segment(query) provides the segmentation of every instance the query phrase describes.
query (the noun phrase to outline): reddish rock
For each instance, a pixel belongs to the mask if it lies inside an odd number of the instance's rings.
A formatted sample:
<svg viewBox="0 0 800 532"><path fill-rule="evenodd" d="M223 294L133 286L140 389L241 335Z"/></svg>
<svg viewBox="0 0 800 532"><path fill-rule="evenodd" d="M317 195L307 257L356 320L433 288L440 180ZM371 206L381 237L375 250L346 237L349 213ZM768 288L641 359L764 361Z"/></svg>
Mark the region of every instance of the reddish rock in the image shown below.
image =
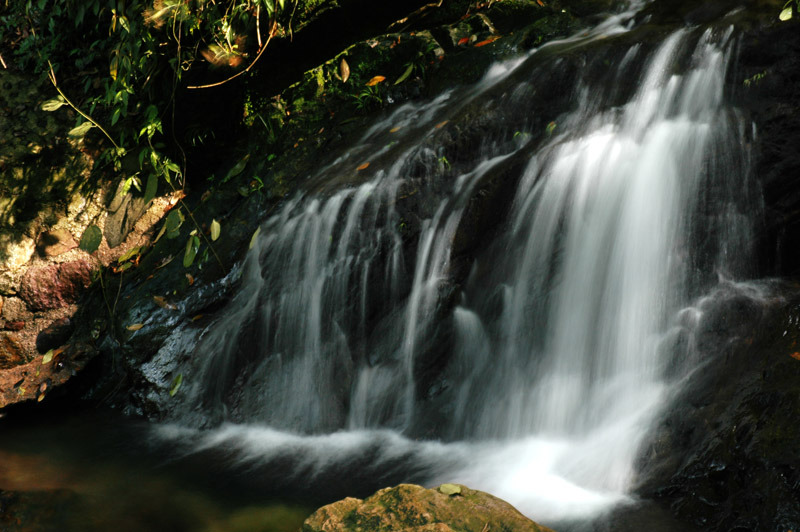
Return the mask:
<svg viewBox="0 0 800 532"><path fill-rule="evenodd" d="M23 321L8 321L4 324L4 328L7 330L15 331L19 331L23 329L25 326L25 322Z"/></svg>
<svg viewBox="0 0 800 532"><path fill-rule="evenodd" d="M26 362L23 355L21 347L16 337L12 335L4 335L0 337L0 370L12 368L23 364Z"/></svg>
<svg viewBox="0 0 800 532"><path fill-rule="evenodd" d="M54 349L64 344L69 338L74 330L74 326L70 319L65 317L54 321L46 328L40 332L36 339L36 348L41 353L45 353L51 349Z"/></svg>
<svg viewBox="0 0 800 532"><path fill-rule="evenodd" d="M44 257L55 257L78 247L78 243L74 239L70 232L62 229L56 229L56 230L45 232L40 235L36 245L37 252Z"/></svg>
<svg viewBox="0 0 800 532"><path fill-rule="evenodd" d="M81 260L64 263L32 268L28 270L22 280L19 293L20 298L33 310L47 310L59 308L75 302L84 290L91 282L92 267L88 262Z"/></svg>

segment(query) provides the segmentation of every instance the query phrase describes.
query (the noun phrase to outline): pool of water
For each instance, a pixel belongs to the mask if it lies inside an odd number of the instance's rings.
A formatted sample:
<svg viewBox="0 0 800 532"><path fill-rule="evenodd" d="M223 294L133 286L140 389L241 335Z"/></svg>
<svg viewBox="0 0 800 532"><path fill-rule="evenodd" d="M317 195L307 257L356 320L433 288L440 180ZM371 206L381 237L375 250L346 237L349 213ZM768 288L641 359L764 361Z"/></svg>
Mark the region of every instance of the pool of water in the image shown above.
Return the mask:
<svg viewBox="0 0 800 532"><path fill-rule="evenodd" d="M113 414L94 412L68 415L50 414L32 420L23 415L9 415L0 420L0 529L7 531L145 531L296 531L315 507L311 501L285 500L261 493L248 492L246 482L240 482L241 471L234 473L198 460L182 460L165 448L153 448L143 437L151 430L147 424L125 419Z"/></svg>

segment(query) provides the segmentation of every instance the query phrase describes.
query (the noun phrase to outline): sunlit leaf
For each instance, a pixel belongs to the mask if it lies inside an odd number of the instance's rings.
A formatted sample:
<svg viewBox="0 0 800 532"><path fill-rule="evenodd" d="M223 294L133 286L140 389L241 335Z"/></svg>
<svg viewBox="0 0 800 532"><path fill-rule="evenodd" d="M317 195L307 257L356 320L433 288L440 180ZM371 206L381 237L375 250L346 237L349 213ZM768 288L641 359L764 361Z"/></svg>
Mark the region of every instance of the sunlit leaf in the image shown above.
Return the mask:
<svg viewBox="0 0 800 532"><path fill-rule="evenodd" d="M392 133L394 133L398 131L402 128L398 126L398 127L391 128L389 132Z"/></svg>
<svg viewBox="0 0 800 532"><path fill-rule="evenodd" d="M257 241L258 237L260 233L260 227L256 229L251 238L251 240L249 244L249 249L252 249L255 245Z"/></svg>
<svg viewBox="0 0 800 532"><path fill-rule="evenodd" d="M791 19L793 14L791 5L782 10L778 18L782 21L787 21Z"/></svg>
<svg viewBox="0 0 800 532"><path fill-rule="evenodd" d="M211 239L212 241L216 241L218 239L220 235L221 227L219 223L216 219L213 219L210 228L210 233Z"/></svg>
<svg viewBox="0 0 800 532"><path fill-rule="evenodd" d="M365 162L363 163L357 167L357 171L360 171L365 169L369 167L370 165L370 163L369 162Z"/></svg>
<svg viewBox="0 0 800 532"><path fill-rule="evenodd" d="M42 366L51 362L54 356L54 352L52 348L51 350L47 351L43 357L42 362Z"/></svg>
<svg viewBox="0 0 800 532"><path fill-rule="evenodd" d="M366 84L366 86L374 86L386 80L385 76L377 75L379 76L375 76L369 80Z"/></svg>
<svg viewBox="0 0 800 532"><path fill-rule="evenodd" d="M460 39L459 39L457 43L458 46L462 46L468 44L469 40L469 37L464 37Z"/></svg>
<svg viewBox="0 0 800 532"><path fill-rule="evenodd" d="M126 327L127 330L132 331L137 331L143 328L145 324L141 323L136 323L138 324L133 324Z"/></svg>
<svg viewBox="0 0 800 532"><path fill-rule="evenodd" d="M438 487L438 491L446 495L451 496L461 494L462 490L461 486L454 484L445 483Z"/></svg>
<svg viewBox="0 0 800 532"><path fill-rule="evenodd" d="M41 104L41 110L49 112L55 111L64 105L67 105L63 97L59 96L59 97L46 101Z"/></svg>
<svg viewBox="0 0 800 532"><path fill-rule="evenodd" d="M476 47L481 47L489 44L499 39L499 36L494 36L479 42L474 45Z"/></svg>
<svg viewBox="0 0 800 532"><path fill-rule="evenodd" d="M142 249L139 245L130 249L125 253L118 258L117 261L120 264L132 259L140 254Z"/></svg>
<svg viewBox="0 0 800 532"><path fill-rule="evenodd" d="M188 268L192 265L199 249L200 241L197 236L190 236L186 244L185 252L183 262L183 266Z"/></svg>
<svg viewBox="0 0 800 532"><path fill-rule="evenodd" d="M346 58L342 58L339 66L340 76L343 83L347 82L349 78L350 74L350 69L349 65L345 59Z"/></svg>
<svg viewBox="0 0 800 532"><path fill-rule="evenodd" d="M87 121L72 129L68 132L68 136L72 138L82 138L94 125L90 122Z"/></svg>
<svg viewBox="0 0 800 532"><path fill-rule="evenodd" d="M88 253L92 253L98 249L102 240L102 231L97 225L91 225L87 227L82 236L79 245L80 249Z"/></svg>
<svg viewBox="0 0 800 532"><path fill-rule="evenodd" d="M171 384L170 395L172 398L176 395L180 388L182 384L183 378L183 374L178 374L173 380Z"/></svg>
<svg viewBox="0 0 800 532"><path fill-rule="evenodd" d="M402 75L398 78L394 84L394 85L398 85L404 81L410 76L414 69L414 64L412 63L408 65L408 66Z"/></svg>

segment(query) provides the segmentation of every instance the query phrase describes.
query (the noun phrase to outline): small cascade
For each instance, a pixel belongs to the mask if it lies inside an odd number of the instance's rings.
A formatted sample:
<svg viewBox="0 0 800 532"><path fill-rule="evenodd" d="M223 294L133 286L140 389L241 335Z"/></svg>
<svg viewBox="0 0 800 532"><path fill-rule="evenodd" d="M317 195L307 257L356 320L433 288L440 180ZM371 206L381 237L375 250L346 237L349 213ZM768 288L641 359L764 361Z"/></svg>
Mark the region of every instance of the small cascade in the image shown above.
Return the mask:
<svg viewBox="0 0 800 532"><path fill-rule="evenodd" d="M219 445L237 453L245 463L294 463L317 476L354 466L367 451L375 470L413 461L414 479L457 481L492 492L544 522L587 517L627 498L638 450L669 389L669 354L659 347L674 315L718 281L747 276L757 194L750 175L749 150L753 129L726 101L725 78L736 49L736 31L728 26L677 29L657 45L621 45L635 28L633 7L583 35L555 42L492 69L479 84L450 91L430 102L406 104L373 125L356 145L313 177L321 186L298 195L265 221L238 273L240 285L230 304L211 327L192 339L183 392L175 399L174 422L218 429L164 428L161 436L189 441L200 452ZM448 161L441 128L482 106L510 120L513 131L498 126L456 160ZM471 249L461 242L483 194L497 181L508 185L510 199L481 222L494 224ZM535 108L548 78L572 71L576 78L563 109L550 124L540 124ZM566 58L577 50L587 56L585 73L571 68ZM368 172L353 170L364 161L371 162ZM418 437L447 441L416 443Z"/></svg>

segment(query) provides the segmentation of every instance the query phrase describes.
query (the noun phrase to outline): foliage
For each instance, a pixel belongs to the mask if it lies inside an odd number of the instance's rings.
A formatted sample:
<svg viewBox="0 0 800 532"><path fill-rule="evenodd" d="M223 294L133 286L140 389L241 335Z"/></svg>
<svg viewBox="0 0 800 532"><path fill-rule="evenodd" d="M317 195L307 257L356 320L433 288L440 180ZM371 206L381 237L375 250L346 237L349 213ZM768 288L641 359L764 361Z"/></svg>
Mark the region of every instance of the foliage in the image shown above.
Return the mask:
<svg viewBox="0 0 800 532"><path fill-rule="evenodd" d="M800 0L787 0L778 18L782 21L787 21L791 19L793 15L793 8L792 4L794 3L797 10L800 11Z"/></svg>
<svg viewBox="0 0 800 532"><path fill-rule="evenodd" d="M128 185L141 188L143 182L152 193L153 176L163 179L174 189L182 186L185 173L183 150L174 136L176 92L189 87L188 74L195 79L214 75L213 69L249 68L273 36L287 31L291 26L294 0L7 0L0 18L0 43L12 50L15 67L50 78L59 95L41 105L43 110L55 112L68 105L79 114L69 136L80 139L96 127L106 135L113 146L106 146L100 157L100 163L112 163L117 171L125 167L132 178ZM174 134L171 140L165 136L165 128Z"/></svg>

